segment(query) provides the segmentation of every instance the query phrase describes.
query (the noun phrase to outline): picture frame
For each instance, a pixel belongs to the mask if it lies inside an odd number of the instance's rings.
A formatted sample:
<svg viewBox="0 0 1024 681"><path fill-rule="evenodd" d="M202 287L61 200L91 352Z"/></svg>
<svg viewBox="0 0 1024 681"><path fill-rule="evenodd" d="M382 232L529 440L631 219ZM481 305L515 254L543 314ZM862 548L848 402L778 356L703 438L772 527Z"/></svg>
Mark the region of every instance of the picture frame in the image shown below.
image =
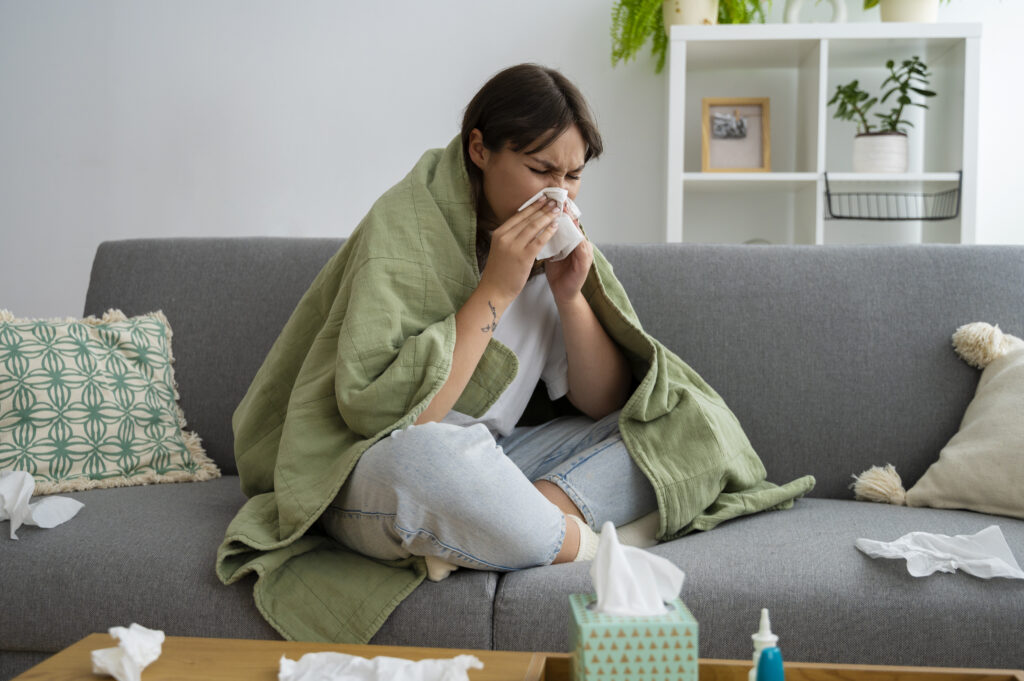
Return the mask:
<svg viewBox="0 0 1024 681"><path fill-rule="evenodd" d="M770 147L770 114L769 97L704 97L702 101L702 147L701 168L703 172L769 172L771 168Z"/></svg>

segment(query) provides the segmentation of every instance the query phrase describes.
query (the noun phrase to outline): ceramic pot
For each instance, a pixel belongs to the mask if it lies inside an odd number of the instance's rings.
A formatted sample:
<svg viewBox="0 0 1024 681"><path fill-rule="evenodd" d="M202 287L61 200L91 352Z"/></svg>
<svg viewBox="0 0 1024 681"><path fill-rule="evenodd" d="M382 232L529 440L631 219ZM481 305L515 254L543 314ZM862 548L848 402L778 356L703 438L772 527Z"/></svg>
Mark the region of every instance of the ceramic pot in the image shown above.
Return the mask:
<svg viewBox="0 0 1024 681"><path fill-rule="evenodd" d="M879 4L882 22L905 22L934 23L937 19L939 0L880 0Z"/></svg>
<svg viewBox="0 0 1024 681"><path fill-rule="evenodd" d="M908 139L906 134L895 132L857 134L853 143L853 171L860 173L906 173L908 168Z"/></svg>
<svg viewBox="0 0 1024 681"><path fill-rule="evenodd" d="M663 0L663 15L666 32L670 31L670 26L683 24L688 25L717 24L718 10L718 0Z"/></svg>
<svg viewBox="0 0 1024 681"><path fill-rule="evenodd" d="M800 23L800 19L799 15L805 0L787 0L784 12L784 19L786 23ZM833 14L831 21L834 23L843 23L847 21L847 10L845 0L830 0Z"/></svg>

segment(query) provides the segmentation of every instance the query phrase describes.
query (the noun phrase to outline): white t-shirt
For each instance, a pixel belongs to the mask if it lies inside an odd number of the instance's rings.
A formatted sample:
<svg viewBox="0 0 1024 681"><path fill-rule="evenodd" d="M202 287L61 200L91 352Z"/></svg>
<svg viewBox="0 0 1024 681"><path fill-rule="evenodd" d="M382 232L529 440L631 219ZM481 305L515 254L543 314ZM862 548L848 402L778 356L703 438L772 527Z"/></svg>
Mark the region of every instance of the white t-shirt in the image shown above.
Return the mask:
<svg viewBox="0 0 1024 681"><path fill-rule="evenodd" d="M544 380L549 397L554 401L568 393L567 355L558 311L546 277L541 273L529 279L521 292L506 309L492 337L508 347L517 357L519 364L518 372L510 385L481 418L473 418L465 414L452 410L442 419L443 423L466 426L482 422L495 436L510 434L521 417L539 380Z"/></svg>

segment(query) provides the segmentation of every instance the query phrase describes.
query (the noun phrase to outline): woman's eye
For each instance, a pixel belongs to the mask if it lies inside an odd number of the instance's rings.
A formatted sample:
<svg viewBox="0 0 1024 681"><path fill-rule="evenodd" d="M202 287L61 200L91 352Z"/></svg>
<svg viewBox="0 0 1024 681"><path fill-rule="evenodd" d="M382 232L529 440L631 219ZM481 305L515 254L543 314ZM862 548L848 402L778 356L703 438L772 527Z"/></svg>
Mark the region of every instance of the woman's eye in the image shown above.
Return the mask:
<svg viewBox="0 0 1024 681"><path fill-rule="evenodd" d="M533 168L528 166L529 169L534 173L540 175L547 175L554 171L552 170L546 170ZM564 177L572 181L579 181L582 177L579 175L573 175L569 174Z"/></svg>

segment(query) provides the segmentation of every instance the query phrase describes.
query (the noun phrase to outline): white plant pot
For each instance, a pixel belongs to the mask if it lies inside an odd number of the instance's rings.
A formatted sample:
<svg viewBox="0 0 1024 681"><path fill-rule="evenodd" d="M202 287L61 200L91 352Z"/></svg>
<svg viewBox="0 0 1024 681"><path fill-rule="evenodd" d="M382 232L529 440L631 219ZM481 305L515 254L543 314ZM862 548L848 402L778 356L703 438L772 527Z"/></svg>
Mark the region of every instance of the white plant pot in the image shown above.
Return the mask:
<svg viewBox="0 0 1024 681"><path fill-rule="evenodd" d="M908 168L908 139L906 134L900 133L871 133L858 135L854 138L853 147L853 171L860 173L906 173Z"/></svg>
<svg viewBox="0 0 1024 681"><path fill-rule="evenodd" d="M879 4L882 22L904 22L935 23L937 19L939 0L880 0Z"/></svg>
<svg viewBox="0 0 1024 681"><path fill-rule="evenodd" d="M784 12L784 21L787 23L801 23L800 13L804 4L804 0L786 0ZM831 21L834 23L843 23L847 21L847 12L845 0L830 0L833 13Z"/></svg>
<svg viewBox="0 0 1024 681"><path fill-rule="evenodd" d="M718 0L663 0L663 15L666 32L670 30L670 25L698 25L717 24L718 10Z"/></svg>

